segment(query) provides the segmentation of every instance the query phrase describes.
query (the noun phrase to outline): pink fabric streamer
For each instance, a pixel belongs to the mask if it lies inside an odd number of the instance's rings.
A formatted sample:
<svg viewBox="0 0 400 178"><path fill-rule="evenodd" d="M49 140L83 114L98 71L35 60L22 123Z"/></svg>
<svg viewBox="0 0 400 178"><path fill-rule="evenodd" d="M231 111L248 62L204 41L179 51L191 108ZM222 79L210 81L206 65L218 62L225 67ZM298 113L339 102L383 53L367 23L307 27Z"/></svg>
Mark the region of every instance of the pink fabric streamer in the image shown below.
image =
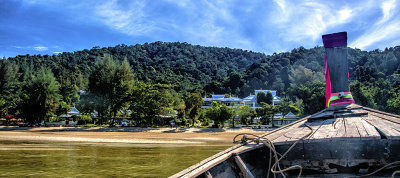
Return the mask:
<svg viewBox="0 0 400 178"><path fill-rule="evenodd" d="M325 63L325 73L326 85L325 89L326 89L325 93L326 101L326 107L328 107L328 103L331 96L331 83L329 71L327 59L326 52L325 54L325 59L324 57Z"/></svg>

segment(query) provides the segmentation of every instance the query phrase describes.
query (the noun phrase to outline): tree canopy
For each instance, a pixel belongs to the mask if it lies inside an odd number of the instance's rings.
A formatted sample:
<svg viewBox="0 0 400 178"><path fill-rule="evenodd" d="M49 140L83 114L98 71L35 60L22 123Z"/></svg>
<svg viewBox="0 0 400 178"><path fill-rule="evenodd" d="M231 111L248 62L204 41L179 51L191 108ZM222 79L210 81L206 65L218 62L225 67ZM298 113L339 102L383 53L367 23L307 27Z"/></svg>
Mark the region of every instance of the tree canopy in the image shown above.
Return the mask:
<svg viewBox="0 0 400 178"><path fill-rule="evenodd" d="M184 43L156 42L132 45L118 45L113 47L95 48L72 52L64 52L57 55L20 55L0 60L0 118L10 113L23 117L35 117L29 119L36 122L39 117L45 118L50 114L59 115L68 111L70 106L76 105L86 112L95 109L100 116L109 116L118 114L120 109L129 108L138 110L131 113L139 112L139 106L143 106L143 110L160 107L163 109L152 110L152 115L142 116L148 118L154 118L158 115L170 112L171 108L176 109L181 118L189 117L193 123L199 115L201 106L200 98L215 94L226 94L243 98L253 93L255 89L263 89L276 90L279 97L286 98L300 110L301 115L312 114L323 109L325 105L323 71L324 73L324 48L319 46L309 49L300 47L287 52L275 53L271 55L238 49L211 47L206 47ZM350 87L356 103L373 108L400 114L400 45L382 50L363 51L359 49L348 48ZM45 113L38 116L29 116L29 107L38 102L34 96L44 96L33 88L39 88L39 82L51 84L48 88L42 86L41 90L48 91L45 104L42 108L47 108ZM185 100L194 93L197 93L196 107ZM78 96L78 90L87 91L85 95ZM142 100L161 100L153 106L154 102ZM50 77L38 80L45 75Z"/></svg>
<svg viewBox="0 0 400 178"><path fill-rule="evenodd" d="M221 127L225 126L223 125L226 120L232 119L235 113L234 109L222 103L216 102L215 101L212 103L212 107L210 107L206 108L206 113L205 111L206 117L207 117L214 121L215 127Z"/></svg>

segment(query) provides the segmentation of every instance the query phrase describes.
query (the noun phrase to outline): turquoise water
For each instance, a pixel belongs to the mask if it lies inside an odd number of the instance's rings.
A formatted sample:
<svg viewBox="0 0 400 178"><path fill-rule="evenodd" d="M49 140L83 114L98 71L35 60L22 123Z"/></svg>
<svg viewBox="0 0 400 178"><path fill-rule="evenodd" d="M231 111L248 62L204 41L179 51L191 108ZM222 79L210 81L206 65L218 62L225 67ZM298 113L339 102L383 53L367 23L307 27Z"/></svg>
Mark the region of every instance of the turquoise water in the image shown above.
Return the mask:
<svg viewBox="0 0 400 178"><path fill-rule="evenodd" d="M0 144L0 177L24 177L28 176L39 177L134 177L168 177L206 158L227 148L232 145L224 144L208 143L204 145L183 145L161 144L89 144L67 143L38 143L16 142L6 142L2 141Z"/></svg>

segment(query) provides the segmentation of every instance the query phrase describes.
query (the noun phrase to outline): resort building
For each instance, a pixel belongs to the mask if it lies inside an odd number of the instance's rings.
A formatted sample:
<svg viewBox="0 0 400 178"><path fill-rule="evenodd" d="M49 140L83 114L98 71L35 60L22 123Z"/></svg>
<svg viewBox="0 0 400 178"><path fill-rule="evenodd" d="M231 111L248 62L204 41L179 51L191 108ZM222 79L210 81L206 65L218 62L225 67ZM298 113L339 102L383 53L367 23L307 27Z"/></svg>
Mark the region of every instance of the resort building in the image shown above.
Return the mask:
<svg viewBox="0 0 400 178"><path fill-rule="evenodd" d="M213 94L211 98L203 98L204 102L202 108L204 109L208 107L211 107L212 102L217 101L215 102L220 102L225 104L228 106L246 105L253 109L261 108L261 107L257 102L257 94L260 92L264 92L266 93L271 92L273 96L272 106L280 102L280 97L276 96L276 90L255 90L255 95L250 94L250 96L245 97L247 98L242 99L235 97L230 97L228 98L224 96L226 95L220 94L214 95Z"/></svg>
<svg viewBox="0 0 400 178"><path fill-rule="evenodd" d="M272 106L278 103L279 103L280 99L281 98L276 95L276 90L255 90L255 95L250 94L250 95L243 99L244 105L246 105L252 108L253 109L261 108L261 107L257 102L257 94L260 92L264 92L266 93L271 92L273 96Z"/></svg>
<svg viewBox="0 0 400 178"><path fill-rule="evenodd" d="M212 95L212 97L210 98L203 98L204 102L202 108L204 109L212 106L212 102L216 101L227 105L228 106L232 106L232 107L236 105L243 105L242 102L243 100L239 98L235 97L233 97L225 98L225 95L221 95L217 94L219 95Z"/></svg>
<svg viewBox="0 0 400 178"><path fill-rule="evenodd" d="M284 120L283 123L284 125L289 124L296 121L296 120L300 118L291 112L290 112L284 116Z"/></svg>
<svg viewBox="0 0 400 178"><path fill-rule="evenodd" d="M291 112L290 112L284 116L280 113L277 113L275 114L272 122L273 122L275 127L278 127L289 124L296 121L299 117L294 114Z"/></svg>

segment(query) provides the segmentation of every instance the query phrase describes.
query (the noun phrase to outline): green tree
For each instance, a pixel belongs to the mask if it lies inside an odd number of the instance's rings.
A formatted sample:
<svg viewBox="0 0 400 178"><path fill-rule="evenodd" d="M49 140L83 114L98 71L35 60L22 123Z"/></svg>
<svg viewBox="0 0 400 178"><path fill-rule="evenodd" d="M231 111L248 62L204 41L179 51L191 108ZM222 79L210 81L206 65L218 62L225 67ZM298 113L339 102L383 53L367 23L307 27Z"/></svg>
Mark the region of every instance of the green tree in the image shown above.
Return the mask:
<svg viewBox="0 0 400 178"><path fill-rule="evenodd" d="M283 114L281 115L285 115L291 112L296 115L299 116L301 115L302 111L301 112L301 107L299 102L295 103L291 101L288 97L285 97L280 100L279 105L276 106L279 112Z"/></svg>
<svg viewBox="0 0 400 178"><path fill-rule="evenodd" d="M89 91L92 95L92 98L98 102L95 103L99 113L105 113L111 117L112 113L115 118L120 109L127 104L130 98L130 93L132 89L134 82L134 78L129 65L125 59L122 65L117 61L113 60L111 56L107 55L100 60L96 65L93 71L89 77ZM114 126L114 119L110 124L110 126ZM103 119L102 116L100 119L102 124Z"/></svg>
<svg viewBox="0 0 400 178"><path fill-rule="evenodd" d="M121 65L117 66L117 68L113 77L115 79L112 81L113 87L111 96L110 100L111 102L111 110L113 113L115 118L116 116L118 111L123 107L127 105L130 99L130 95L132 91L134 83L134 77L128 62L125 58ZM111 124L112 126L114 123L114 119Z"/></svg>
<svg viewBox="0 0 400 178"><path fill-rule="evenodd" d="M273 95L269 90L268 93L266 95L266 99L265 103L270 104L270 106L273 102Z"/></svg>
<svg viewBox="0 0 400 178"><path fill-rule="evenodd" d="M142 126L150 126L154 124L155 119L157 115L162 116L168 115L172 112L173 98L172 94L168 91L169 85L163 85L159 84L155 85L150 83L140 82L136 82L134 86L133 91L131 97L131 101L130 108L132 112L132 117L136 122Z"/></svg>
<svg viewBox="0 0 400 178"><path fill-rule="evenodd" d="M393 97L387 101L388 106L390 107L391 111L397 114L400 114L400 95L399 93L395 93Z"/></svg>
<svg viewBox="0 0 400 178"><path fill-rule="evenodd" d="M248 125L249 123L249 118L255 117L256 115L256 113L254 109L253 109L248 106L244 105L245 106L239 106L237 107L237 111L239 118L241 122L241 124Z"/></svg>
<svg viewBox="0 0 400 178"><path fill-rule="evenodd" d="M260 106L262 103L266 103L267 101L266 93L264 92L258 92L256 98L257 96L257 102Z"/></svg>
<svg viewBox="0 0 400 178"><path fill-rule="evenodd" d="M271 92L269 90L267 93L263 92L258 92L257 95L257 103L260 105L262 105L262 103L266 103L271 105L273 100L273 96Z"/></svg>
<svg viewBox="0 0 400 178"><path fill-rule="evenodd" d="M185 99L185 112L188 116L193 125L194 125L196 118L197 117L198 117L202 109L202 106L204 102L203 98L202 98L200 93L190 93Z"/></svg>
<svg viewBox="0 0 400 178"><path fill-rule="evenodd" d="M212 107L208 107L206 110L205 114L207 118L214 121L215 125L215 127L223 127L223 123L227 120L231 119L235 114L234 109L225 105L226 104L219 103L214 101L212 104Z"/></svg>
<svg viewBox="0 0 400 178"><path fill-rule="evenodd" d="M274 106L266 103L262 103L262 107L257 109L256 108L257 116L261 117L261 124L263 125L267 124L267 125L272 121L275 114L278 110L277 106ZM274 126L273 124L272 122L272 126Z"/></svg>
<svg viewBox="0 0 400 178"><path fill-rule="evenodd" d="M59 116L63 114L67 114L71 109L72 108L70 104L69 104L64 101L60 101L57 107L55 114Z"/></svg>
<svg viewBox="0 0 400 178"><path fill-rule="evenodd" d="M17 107L20 102L21 87L21 83L19 80L21 76L20 69L19 71L19 66L13 62L9 62L0 67L0 99L1 97L3 101L3 105L0 108L0 115L3 114L8 114L10 113L15 114L17 111Z"/></svg>
<svg viewBox="0 0 400 178"><path fill-rule="evenodd" d="M5 111L6 106L5 108L6 104L6 102L2 95L0 95L0 109L1 107L0 111L1 113L5 113L6 109Z"/></svg>
<svg viewBox="0 0 400 178"><path fill-rule="evenodd" d="M57 107L57 115L59 115L66 114L69 110L70 112L71 106L72 106L79 102L79 97L78 93L79 89L70 78L71 77L67 77L67 78L60 81L60 89L61 101L59 107L58 109Z"/></svg>
<svg viewBox="0 0 400 178"><path fill-rule="evenodd" d="M79 116L76 116L74 120L78 121L78 125L80 125L87 124L92 122L92 119L90 115L87 115L83 114Z"/></svg>
<svg viewBox="0 0 400 178"><path fill-rule="evenodd" d="M42 120L46 121L46 119L54 113L57 107L60 98L59 91L59 84L56 80L52 73L49 69L41 68L38 72L30 76L29 80L25 81L25 85L23 87L23 94L21 106L22 115L30 124L34 124L38 123Z"/></svg>
<svg viewBox="0 0 400 178"><path fill-rule="evenodd" d="M322 72L315 72L301 65L297 66L292 68L294 69L291 70L291 74L289 77L292 87L295 87L301 85L306 85L311 83L315 81L323 82L324 80L324 76Z"/></svg>
<svg viewBox="0 0 400 178"><path fill-rule="evenodd" d="M320 111L324 109L325 107L325 87L324 83L316 81L313 82L306 85L299 85L294 88L289 88L289 92L292 97L297 98L303 101L304 105L304 110L305 114L312 114Z"/></svg>
<svg viewBox="0 0 400 178"><path fill-rule="evenodd" d="M399 67L398 74L396 74L392 75L393 79L392 80L394 91L391 96L390 99L387 100L387 104L389 108L389 111L393 112L397 114L400 114L400 79L400 65Z"/></svg>

